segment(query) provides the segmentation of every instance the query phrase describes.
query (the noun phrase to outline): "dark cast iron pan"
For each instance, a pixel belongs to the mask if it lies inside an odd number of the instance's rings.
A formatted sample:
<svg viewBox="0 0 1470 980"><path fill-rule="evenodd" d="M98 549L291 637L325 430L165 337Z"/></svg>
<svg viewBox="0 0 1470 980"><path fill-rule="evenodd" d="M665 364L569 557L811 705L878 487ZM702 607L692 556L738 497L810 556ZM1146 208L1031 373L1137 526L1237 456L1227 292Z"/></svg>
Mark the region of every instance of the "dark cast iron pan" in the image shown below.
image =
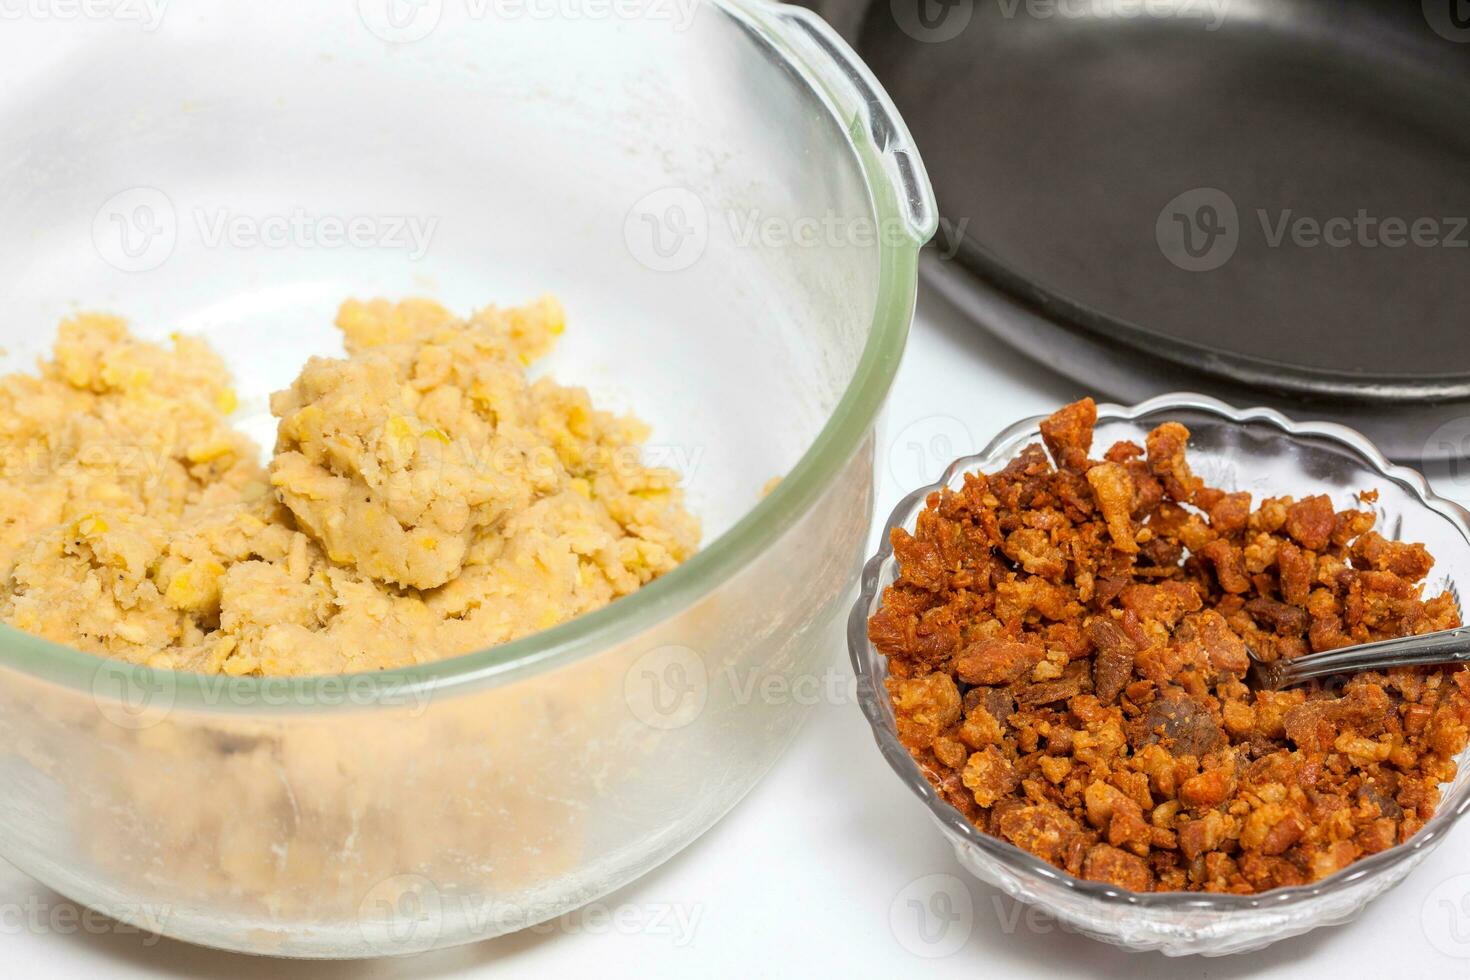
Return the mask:
<svg viewBox="0 0 1470 980"><path fill-rule="evenodd" d="M1104 393L1132 399L1182 385L1340 420L1364 429L1393 455L1410 459L1464 455L1463 439L1444 433L1459 421L1470 438L1470 45L1470 0L872 0L810 0L859 50L899 105L929 167L944 218L942 238L926 265L930 278L994 333Z"/></svg>

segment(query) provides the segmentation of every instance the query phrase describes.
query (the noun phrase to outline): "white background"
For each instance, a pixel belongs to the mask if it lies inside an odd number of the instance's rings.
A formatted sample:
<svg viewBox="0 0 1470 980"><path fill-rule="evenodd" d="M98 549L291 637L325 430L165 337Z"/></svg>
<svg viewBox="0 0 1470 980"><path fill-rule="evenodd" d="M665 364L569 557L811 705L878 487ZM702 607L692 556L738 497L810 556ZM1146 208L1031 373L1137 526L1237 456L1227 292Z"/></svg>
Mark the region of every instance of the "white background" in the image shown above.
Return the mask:
<svg viewBox="0 0 1470 980"><path fill-rule="evenodd" d="M1156 954L1132 954L1070 934L965 875L917 800L903 789L877 753L860 710L844 695L817 705L796 744L761 785L719 826L664 867L591 908L530 933L413 959L339 964L295 964L223 954L116 931L92 935L71 924L69 903L0 862L0 975L23 977L375 978L379 977L716 976L1001 977L1080 974L1145 977L1470 976L1470 826L1461 826L1402 886L1375 902L1358 922L1284 941L1260 953L1221 959L1168 959ZM1005 424L1079 396L1080 387L1044 372L983 336L940 300L927 293L880 435L878 512L885 515L903 491L930 480L949 457L976 449ZM969 915L961 893L948 926L931 923L932 945L919 938L909 899L930 899L936 887L969 891ZM1444 493L1470 498L1470 478L1441 480ZM40 929L20 920L26 907L46 910ZM844 651L833 650L832 670L848 676Z"/></svg>

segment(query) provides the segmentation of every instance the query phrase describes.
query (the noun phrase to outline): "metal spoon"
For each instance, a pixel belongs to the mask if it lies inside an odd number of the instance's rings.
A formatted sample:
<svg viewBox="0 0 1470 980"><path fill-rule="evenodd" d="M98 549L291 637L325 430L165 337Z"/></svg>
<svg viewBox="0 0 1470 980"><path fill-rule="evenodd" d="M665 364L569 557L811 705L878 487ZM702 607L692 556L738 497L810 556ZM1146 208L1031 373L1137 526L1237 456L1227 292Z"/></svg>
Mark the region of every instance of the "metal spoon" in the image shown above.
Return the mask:
<svg viewBox="0 0 1470 980"><path fill-rule="evenodd" d="M1252 663L1245 679L1251 689L1274 691L1320 677L1385 669L1396 666L1420 666L1470 664L1470 625L1459 628L1341 648L1268 663L1258 659L1254 651L1248 651Z"/></svg>

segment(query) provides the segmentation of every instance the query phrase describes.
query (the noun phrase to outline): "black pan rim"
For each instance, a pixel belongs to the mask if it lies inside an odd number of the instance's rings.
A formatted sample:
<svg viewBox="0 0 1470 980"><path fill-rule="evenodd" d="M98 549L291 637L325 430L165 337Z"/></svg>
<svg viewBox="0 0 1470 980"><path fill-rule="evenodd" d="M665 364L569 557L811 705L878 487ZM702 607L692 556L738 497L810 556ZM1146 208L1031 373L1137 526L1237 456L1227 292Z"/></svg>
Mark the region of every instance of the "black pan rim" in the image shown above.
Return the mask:
<svg viewBox="0 0 1470 980"><path fill-rule="evenodd" d="M1119 345L1143 355L1160 358L1190 370L1243 385L1277 390L1281 393L1333 399L1440 402L1470 398L1470 374L1416 375L1378 374L1303 368L1299 365L1198 344L1159 333L1134 322L1102 312L1051 289L994 258L975 240L965 235L955 244L950 230L956 225L947 218L941 218L941 233L953 262L1055 323L1107 345Z"/></svg>
<svg viewBox="0 0 1470 980"><path fill-rule="evenodd" d="M1143 320L1111 312L1078 298L1071 290L1022 271L999 251L946 215L943 189L939 189L941 218L940 244L957 266L1070 333L1119 350L1127 350L1217 380L1294 396L1325 400L1385 403L1440 403L1470 399L1470 370L1434 372L1432 363L1410 373L1349 366L1316 367L1243 349L1248 345L1214 346L1205 338L1186 339ZM881 0L799 0L833 18L841 31L866 55L870 53L866 44ZM1371 5L1351 8L1349 12L1379 14ZM1398 36L1387 31L1374 45L1392 41ZM1251 22L1256 29L1274 30L1270 23ZM1399 59L1405 53L1394 48L1391 56ZM1362 39L1365 25L1359 24L1357 41Z"/></svg>

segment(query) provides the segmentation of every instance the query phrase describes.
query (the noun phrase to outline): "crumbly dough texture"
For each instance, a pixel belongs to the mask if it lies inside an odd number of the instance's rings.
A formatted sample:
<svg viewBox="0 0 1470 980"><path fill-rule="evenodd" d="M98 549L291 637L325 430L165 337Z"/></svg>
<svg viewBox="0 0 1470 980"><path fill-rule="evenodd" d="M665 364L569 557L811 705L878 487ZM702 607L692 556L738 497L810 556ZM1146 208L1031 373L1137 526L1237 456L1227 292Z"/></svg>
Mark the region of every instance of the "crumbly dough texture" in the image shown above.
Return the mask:
<svg viewBox="0 0 1470 980"><path fill-rule="evenodd" d="M0 377L0 618L15 627L96 653L154 667L236 675L318 675L394 668L447 657L524 636L608 604L673 568L697 547L699 524L685 511L676 472L641 465L642 423L594 409L585 391L527 377L526 367L549 350L565 324L560 304L549 297L523 308L485 308L465 321L431 301L347 301L337 315L348 357L311 359L291 387L273 396L270 409L280 419L275 453L263 468L256 447L227 421L236 401L225 365L203 342L179 335L169 347L135 339L117 317L85 314L62 324L52 357L33 375Z"/></svg>
<svg viewBox="0 0 1470 980"><path fill-rule="evenodd" d="M869 624L869 636L888 661L898 734L938 793L978 827L1078 876L1136 891L1197 890L1248 893L1313 882L1410 838L1431 817L1470 737L1470 669L1406 668L1360 674L1335 685L1256 693L1247 687L1248 649L1269 660L1460 625L1453 594L1424 595L1432 559L1423 546L1381 537L1369 510L1336 510L1326 495L1266 498L1253 509L1251 494L1209 488L1188 467L1186 427L1168 422L1151 431L1144 446L1118 442L1098 461L1089 457L1097 409L1089 398L1059 410L1040 427L1047 450L1031 445L997 474L965 474L963 487L932 493L913 533L895 529L892 541L900 572Z"/></svg>

